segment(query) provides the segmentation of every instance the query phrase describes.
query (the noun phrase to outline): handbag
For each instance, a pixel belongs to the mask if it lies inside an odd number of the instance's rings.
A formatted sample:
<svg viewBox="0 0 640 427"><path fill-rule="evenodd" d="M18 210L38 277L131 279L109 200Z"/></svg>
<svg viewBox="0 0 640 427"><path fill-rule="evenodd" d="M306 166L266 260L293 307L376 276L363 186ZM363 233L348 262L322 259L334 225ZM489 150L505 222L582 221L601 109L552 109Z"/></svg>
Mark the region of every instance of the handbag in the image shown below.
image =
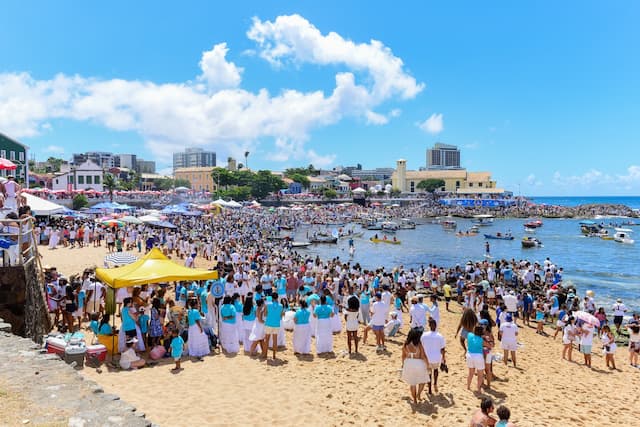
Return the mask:
<svg viewBox="0 0 640 427"><path fill-rule="evenodd" d="M442 362L440 365L440 370L443 372L448 373L448 367L446 363Z"/></svg>

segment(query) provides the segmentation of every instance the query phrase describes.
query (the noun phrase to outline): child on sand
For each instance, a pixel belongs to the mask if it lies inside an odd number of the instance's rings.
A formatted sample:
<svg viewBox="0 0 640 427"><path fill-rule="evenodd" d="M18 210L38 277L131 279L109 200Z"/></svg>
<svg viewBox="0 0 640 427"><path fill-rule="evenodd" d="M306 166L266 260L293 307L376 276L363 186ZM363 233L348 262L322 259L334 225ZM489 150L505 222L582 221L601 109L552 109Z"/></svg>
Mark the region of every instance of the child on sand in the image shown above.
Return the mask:
<svg viewBox="0 0 640 427"><path fill-rule="evenodd" d="M170 347L171 356L174 360L176 364L172 371L179 371L181 368L181 359L184 349L185 343L182 337L178 333L177 329L174 329L172 333L172 339Z"/></svg>
<svg viewBox="0 0 640 427"><path fill-rule="evenodd" d="M510 415L510 411L506 406L502 405L497 409L496 413L499 419L499 421L494 425L497 427L516 427L514 423L510 422L509 421Z"/></svg>
<svg viewBox="0 0 640 427"><path fill-rule="evenodd" d="M572 362L573 341L575 340L575 333L574 318L571 316L565 316L564 321L565 325L563 328L563 347L562 358Z"/></svg>
<svg viewBox="0 0 640 427"><path fill-rule="evenodd" d="M606 365L607 367L615 370L616 369L614 356L617 348L614 336L610 329L609 325L604 325L601 329L601 334L600 338L602 343L605 354Z"/></svg>

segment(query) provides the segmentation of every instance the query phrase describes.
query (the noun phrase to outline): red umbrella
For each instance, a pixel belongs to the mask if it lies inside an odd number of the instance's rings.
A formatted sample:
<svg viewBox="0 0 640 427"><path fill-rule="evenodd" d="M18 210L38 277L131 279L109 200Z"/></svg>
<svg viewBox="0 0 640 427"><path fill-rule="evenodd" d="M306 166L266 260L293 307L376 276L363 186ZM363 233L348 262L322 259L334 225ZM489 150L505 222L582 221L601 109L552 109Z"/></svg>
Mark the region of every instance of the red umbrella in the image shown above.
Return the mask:
<svg viewBox="0 0 640 427"><path fill-rule="evenodd" d="M14 163L9 160L4 158L0 158L0 170L15 170L17 167Z"/></svg>

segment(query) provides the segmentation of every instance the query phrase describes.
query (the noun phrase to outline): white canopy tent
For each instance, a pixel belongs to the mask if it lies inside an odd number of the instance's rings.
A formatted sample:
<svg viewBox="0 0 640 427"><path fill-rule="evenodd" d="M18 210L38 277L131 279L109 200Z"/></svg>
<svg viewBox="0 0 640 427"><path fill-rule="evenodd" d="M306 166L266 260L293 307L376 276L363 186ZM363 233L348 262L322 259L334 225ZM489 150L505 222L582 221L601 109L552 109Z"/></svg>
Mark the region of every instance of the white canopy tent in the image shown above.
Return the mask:
<svg viewBox="0 0 640 427"><path fill-rule="evenodd" d="M227 206L231 208L241 208L242 206L243 205L233 200L230 200L230 201L226 203L226 207Z"/></svg>
<svg viewBox="0 0 640 427"><path fill-rule="evenodd" d="M42 216L47 216L62 213L68 209L63 206L38 197L24 192L20 194L26 198L27 205L31 208L33 215Z"/></svg>

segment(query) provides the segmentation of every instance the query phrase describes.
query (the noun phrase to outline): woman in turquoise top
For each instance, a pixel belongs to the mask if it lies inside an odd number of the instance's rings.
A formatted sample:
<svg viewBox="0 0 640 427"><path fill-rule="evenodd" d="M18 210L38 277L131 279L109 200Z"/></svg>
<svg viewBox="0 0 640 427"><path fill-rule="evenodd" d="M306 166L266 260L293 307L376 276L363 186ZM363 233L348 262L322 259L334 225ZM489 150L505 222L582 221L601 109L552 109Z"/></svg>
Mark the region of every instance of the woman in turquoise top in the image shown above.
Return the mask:
<svg viewBox="0 0 640 427"><path fill-rule="evenodd" d="M333 352L333 336L332 332L331 319L334 315L333 310L327 304L327 297L323 294L320 298L320 305L316 306L313 314L317 319L316 331L315 335L316 339L316 350L318 354Z"/></svg>
<svg viewBox="0 0 640 427"><path fill-rule="evenodd" d="M243 343L245 354L250 353L251 349L251 344L250 336L256 317L256 308L253 302L253 293L249 292L245 298L241 313L242 315L242 322Z"/></svg>
<svg viewBox="0 0 640 427"><path fill-rule="evenodd" d="M309 354L311 350L311 332L309 319L310 319L311 314L308 308L308 304L302 299L300 302L300 307L296 312L294 318L293 345L294 354Z"/></svg>
<svg viewBox="0 0 640 427"><path fill-rule="evenodd" d="M124 332L127 337L136 337L136 315L132 313L132 301L133 301L131 297L128 297L123 300L123 309L121 310L122 324L122 328Z"/></svg>
<svg viewBox="0 0 640 427"><path fill-rule="evenodd" d="M281 319L284 314L284 310L282 304L279 303L277 299L277 295L274 295L271 302L266 305L265 328L265 341L266 345L263 349L263 357L267 357L268 346L270 337L272 341L273 359L276 359L277 343L277 339L280 328Z"/></svg>
<svg viewBox="0 0 640 427"><path fill-rule="evenodd" d="M220 342L224 351L231 353L237 353L239 350L239 344L238 331L236 323L236 311L231 296L225 296L222 302L223 303L220 309L220 314L222 321L220 324Z"/></svg>
<svg viewBox="0 0 640 427"><path fill-rule="evenodd" d="M102 318L98 328L98 335L112 335L112 329L110 325L109 324L110 319L110 315L105 313Z"/></svg>
<svg viewBox="0 0 640 427"><path fill-rule="evenodd" d="M187 314L189 328L188 329L188 338L187 343L189 354L189 356L200 358L209 354L210 350L209 344L209 340L201 324L202 318L200 313L197 308L197 300L190 300L189 305L190 307Z"/></svg>
<svg viewBox="0 0 640 427"><path fill-rule="evenodd" d="M360 294L360 309L361 319L364 324L368 326L370 319L370 300L371 294L369 290L365 289Z"/></svg>
<svg viewBox="0 0 640 427"><path fill-rule="evenodd" d="M468 333L467 338L467 365L469 369L467 381L467 387L470 391L470 387L473 377L477 374L477 392L480 393L484 381L485 359L483 352L483 344L484 344L482 336L484 332L483 327L479 325L476 325L472 333Z"/></svg>

